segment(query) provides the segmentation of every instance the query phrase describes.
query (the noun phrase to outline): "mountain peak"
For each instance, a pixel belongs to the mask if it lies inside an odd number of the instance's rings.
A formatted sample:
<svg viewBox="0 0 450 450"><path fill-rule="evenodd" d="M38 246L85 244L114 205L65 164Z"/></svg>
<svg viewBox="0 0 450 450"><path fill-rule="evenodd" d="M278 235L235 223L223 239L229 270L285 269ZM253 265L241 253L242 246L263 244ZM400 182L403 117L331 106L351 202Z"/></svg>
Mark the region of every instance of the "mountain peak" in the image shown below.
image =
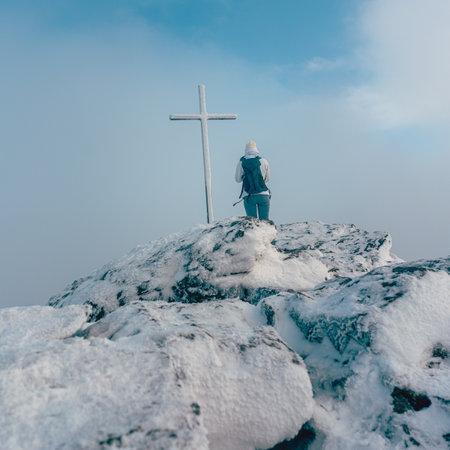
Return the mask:
<svg viewBox="0 0 450 450"><path fill-rule="evenodd" d="M250 218L234 218L199 226L141 246L69 286L64 292L50 299L50 306L0 309L0 381L2 385L0 435L6 448L100 448L234 450L305 448L317 449L398 448L421 445L427 448L447 448L449 439L450 353L450 258L405 263L390 252L392 242L388 233L363 231L354 225L336 225L314 222L279 225Z"/></svg>
<svg viewBox="0 0 450 450"><path fill-rule="evenodd" d="M244 217L224 220L210 225L203 225L138 247L125 256L108 264L88 277L76 281L61 294L50 299L50 305L57 306L86 303L94 307L94 319L134 300L152 301L157 300L193 303L216 299L237 298L254 303L264 296L282 291L300 292L312 288L319 283L337 277L356 276L366 273L374 268L401 260L390 254L391 238L387 233L378 232L370 233L351 225L329 225L319 222L298 223L276 227L273 222Z"/></svg>

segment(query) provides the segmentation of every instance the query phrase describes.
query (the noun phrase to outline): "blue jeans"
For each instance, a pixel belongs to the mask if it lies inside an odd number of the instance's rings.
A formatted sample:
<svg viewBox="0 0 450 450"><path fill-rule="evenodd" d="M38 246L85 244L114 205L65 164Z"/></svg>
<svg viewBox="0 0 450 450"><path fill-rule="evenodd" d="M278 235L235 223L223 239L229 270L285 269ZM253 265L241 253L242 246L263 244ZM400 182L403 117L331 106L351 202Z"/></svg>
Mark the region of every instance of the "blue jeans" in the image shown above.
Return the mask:
<svg viewBox="0 0 450 450"><path fill-rule="evenodd" d="M255 194L244 197L244 205L247 216L256 217L260 219L269 219L269 214L270 200L269 195L261 194Z"/></svg>

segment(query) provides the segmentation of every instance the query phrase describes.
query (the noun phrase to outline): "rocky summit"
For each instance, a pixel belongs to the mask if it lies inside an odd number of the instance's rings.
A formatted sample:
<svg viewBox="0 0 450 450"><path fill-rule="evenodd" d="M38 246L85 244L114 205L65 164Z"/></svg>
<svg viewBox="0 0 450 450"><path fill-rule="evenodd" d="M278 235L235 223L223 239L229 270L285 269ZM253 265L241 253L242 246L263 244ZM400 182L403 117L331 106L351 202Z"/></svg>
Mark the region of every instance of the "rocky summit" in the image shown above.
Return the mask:
<svg viewBox="0 0 450 450"><path fill-rule="evenodd" d="M210 449L214 450L295 449L396 449L412 447L447 449L450 441L450 257L406 263L390 253L391 239L388 233L363 231L354 225L334 225L312 222L275 226L272 222L246 218L232 218L178 233L139 247L88 276L75 281L45 306L0 309L0 434L4 449Z"/></svg>

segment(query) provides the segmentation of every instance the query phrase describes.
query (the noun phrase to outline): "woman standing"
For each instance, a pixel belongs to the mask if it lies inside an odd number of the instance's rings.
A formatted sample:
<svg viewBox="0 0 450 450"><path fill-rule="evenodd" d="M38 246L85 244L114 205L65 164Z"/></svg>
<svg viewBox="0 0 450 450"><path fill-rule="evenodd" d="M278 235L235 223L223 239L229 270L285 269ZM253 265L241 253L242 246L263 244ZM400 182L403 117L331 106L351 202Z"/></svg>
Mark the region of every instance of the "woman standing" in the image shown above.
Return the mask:
<svg viewBox="0 0 450 450"><path fill-rule="evenodd" d="M261 157L254 141L250 141L245 148L245 153L237 165L235 177L236 181L243 183L240 198L244 196L244 205L247 216L256 217L260 219L269 219L270 195L270 191L266 184L270 179L270 168L267 160Z"/></svg>

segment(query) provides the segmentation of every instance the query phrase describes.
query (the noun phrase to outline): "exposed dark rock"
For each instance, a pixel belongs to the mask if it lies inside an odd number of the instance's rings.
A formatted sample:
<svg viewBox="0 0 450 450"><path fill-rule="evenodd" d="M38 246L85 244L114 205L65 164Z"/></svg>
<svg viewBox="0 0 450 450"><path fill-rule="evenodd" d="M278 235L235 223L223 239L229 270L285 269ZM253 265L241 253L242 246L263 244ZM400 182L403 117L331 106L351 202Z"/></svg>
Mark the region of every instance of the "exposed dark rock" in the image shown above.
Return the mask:
<svg viewBox="0 0 450 450"><path fill-rule="evenodd" d="M321 343L325 337L325 333L319 321L313 322L305 321L297 311L291 310L289 314L294 321L298 327L302 332L307 340L314 343Z"/></svg>
<svg viewBox="0 0 450 450"><path fill-rule="evenodd" d="M252 304L256 304L263 299L280 293L280 290L264 287L260 287L262 288L252 289L246 288L241 290L241 294L240 299L246 301Z"/></svg>
<svg viewBox="0 0 450 450"><path fill-rule="evenodd" d="M437 343L433 349L433 351L432 355L434 358L447 359L448 357L449 352L448 351L441 343Z"/></svg>
<svg viewBox="0 0 450 450"><path fill-rule="evenodd" d="M119 303L119 307L120 307L124 306L127 302L126 300L126 296L124 294L123 289L116 294L116 299L117 299Z"/></svg>
<svg viewBox="0 0 450 450"><path fill-rule="evenodd" d="M174 440L177 436L176 432L172 430L164 429L152 429L154 430L149 430L146 434L146 436L151 437L152 437L154 441L163 436L168 437Z"/></svg>
<svg viewBox="0 0 450 450"><path fill-rule="evenodd" d="M392 272L396 274L405 274L412 275L420 277L424 276L429 269L425 267L419 266L400 265L394 268L393 267Z"/></svg>
<svg viewBox="0 0 450 450"><path fill-rule="evenodd" d="M240 353L245 353L249 349L255 348L261 345L275 348L280 350L284 348L291 352L293 361L295 358L296 362L295 363L301 364L301 361L298 356L293 350L289 348L283 340L279 338L277 334L271 330L267 329L261 332L261 335L255 336L250 337L247 342L237 344Z"/></svg>
<svg viewBox="0 0 450 450"><path fill-rule="evenodd" d="M310 448L311 444L315 441L316 437L316 432L310 423L305 423L299 432L294 438L290 440L286 440L274 446L269 450L306 450Z"/></svg>
<svg viewBox="0 0 450 450"><path fill-rule="evenodd" d="M110 272L109 270L105 272L99 279L102 281L104 281Z"/></svg>
<svg viewBox="0 0 450 450"><path fill-rule="evenodd" d="M346 377L341 377L343 378L336 379L331 382L331 386L337 395L337 397L343 400L344 400L346 396L345 393L345 385L348 378Z"/></svg>
<svg viewBox="0 0 450 450"><path fill-rule="evenodd" d="M377 239L371 240L373 239L369 239L365 249L366 252L371 250L374 249L379 248L386 242L386 238L382 237L384 238Z"/></svg>
<svg viewBox="0 0 450 450"><path fill-rule="evenodd" d="M237 290L234 286L227 290L223 290L214 285L207 283L204 279L194 276L188 275L176 284L173 290L175 296L174 300L175 300L187 303L197 303L210 300L219 300L236 296Z"/></svg>
<svg viewBox="0 0 450 450"><path fill-rule="evenodd" d="M330 340L333 345L339 353L342 353L346 348L350 340L351 336L349 332L352 322L346 324L347 320L338 320L334 318L331 318L328 323L327 327L324 322L322 325L327 336Z"/></svg>
<svg viewBox="0 0 450 450"><path fill-rule="evenodd" d="M431 402L427 395L415 392L409 389L403 388L395 387L391 395L393 399L394 413L402 414L409 410L419 411L430 406Z"/></svg>
<svg viewBox="0 0 450 450"><path fill-rule="evenodd" d="M382 282L381 285L382 287L387 288L397 286L397 282L395 281L391 281L387 282Z"/></svg>
<svg viewBox="0 0 450 450"><path fill-rule="evenodd" d="M261 306L262 310L266 317L267 322L267 325L273 326L275 322L275 312L272 306L267 303L263 301L262 305Z"/></svg>
<svg viewBox="0 0 450 450"><path fill-rule="evenodd" d="M116 435L108 434L108 438L102 441L99 441L99 446L102 448L106 447L121 448L123 444L122 440L124 436L130 436L135 433L138 432L143 432L142 428L139 426L136 428L132 429L127 433L124 435Z"/></svg>
<svg viewBox="0 0 450 450"><path fill-rule="evenodd" d="M99 445L102 447L106 445L108 446L121 447L122 445L122 436L120 436L108 435L108 437L107 439L103 441L99 441Z"/></svg>
<svg viewBox="0 0 450 450"><path fill-rule="evenodd" d="M196 336L194 333L182 333L179 335L189 340L195 340Z"/></svg>
<svg viewBox="0 0 450 450"><path fill-rule="evenodd" d="M72 295L79 287L81 285L87 281L88 281L94 278L93 274L88 276L84 277L77 280L73 281L70 287L66 288L63 294L52 296L49 300L48 304L51 306L56 306L60 304L62 300Z"/></svg>
<svg viewBox="0 0 450 450"><path fill-rule="evenodd" d="M309 250L314 250L312 249L314 248L309 245L305 245L295 249L280 249L281 252L287 254L285 258L286 260L296 258L303 252Z"/></svg>
<svg viewBox="0 0 450 450"><path fill-rule="evenodd" d="M139 296L144 295L148 293L149 293L150 285L150 281L148 280L146 281L144 281L136 288L138 297Z"/></svg>
<svg viewBox="0 0 450 450"><path fill-rule="evenodd" d="M244 236L244 231L242 230L238 230L232 239L232 242L236 241L235 240L240 238Z"/></svg>
<svg viewBox="0 0 450 450"><path fill-rule="evenodd" d="M106 314L105 310L103 307L93 303L89 301L85 303L89 305L93 308L87 320L89 322L96 322L102 319Z"/></svg>
<svg viewBox="0 0 450 450"><path fill-rule="evenodd" d="M408 437L409 438L404 440L404 444L406 448L410 446L410 444L414 446L421 446L420 442L416 440L412 435L411 437L411 433L410 429L407 424L402 424L402 429L404 432Z"/></svg>
<svg viewBox="0 0 450 450"><path fill-rule="evenodd" d="M363 323L367 313L363 313L353 317L340 318L326 317L320 317L315 321L309 321L301 316L296 310L291 310L290 315L296 324L303 333L306 339L311 342L317 343L321 343L324 337L327 336L332 344L341 355L346 349L350 341L354 341L360 345L366 347L370 347L371 337L370 331L366 331Z"/></svg>
<svg viewBox="0 0 450 450"><path fill-rule="evenodd" d="M385 303L379 306L382 308L386 307L387 306L391 303L400 298L404 295L404 293L400 291L399 291L394 294L385 296L384 299Z"/></svg>
<svg viewBox="0 0 450 450"><path fill-rule="evenodd" d="M201 414L200 407L197 402L196 404L195 402L191 404L191 406L192 410L195 415L199 415Z"/></svg>

